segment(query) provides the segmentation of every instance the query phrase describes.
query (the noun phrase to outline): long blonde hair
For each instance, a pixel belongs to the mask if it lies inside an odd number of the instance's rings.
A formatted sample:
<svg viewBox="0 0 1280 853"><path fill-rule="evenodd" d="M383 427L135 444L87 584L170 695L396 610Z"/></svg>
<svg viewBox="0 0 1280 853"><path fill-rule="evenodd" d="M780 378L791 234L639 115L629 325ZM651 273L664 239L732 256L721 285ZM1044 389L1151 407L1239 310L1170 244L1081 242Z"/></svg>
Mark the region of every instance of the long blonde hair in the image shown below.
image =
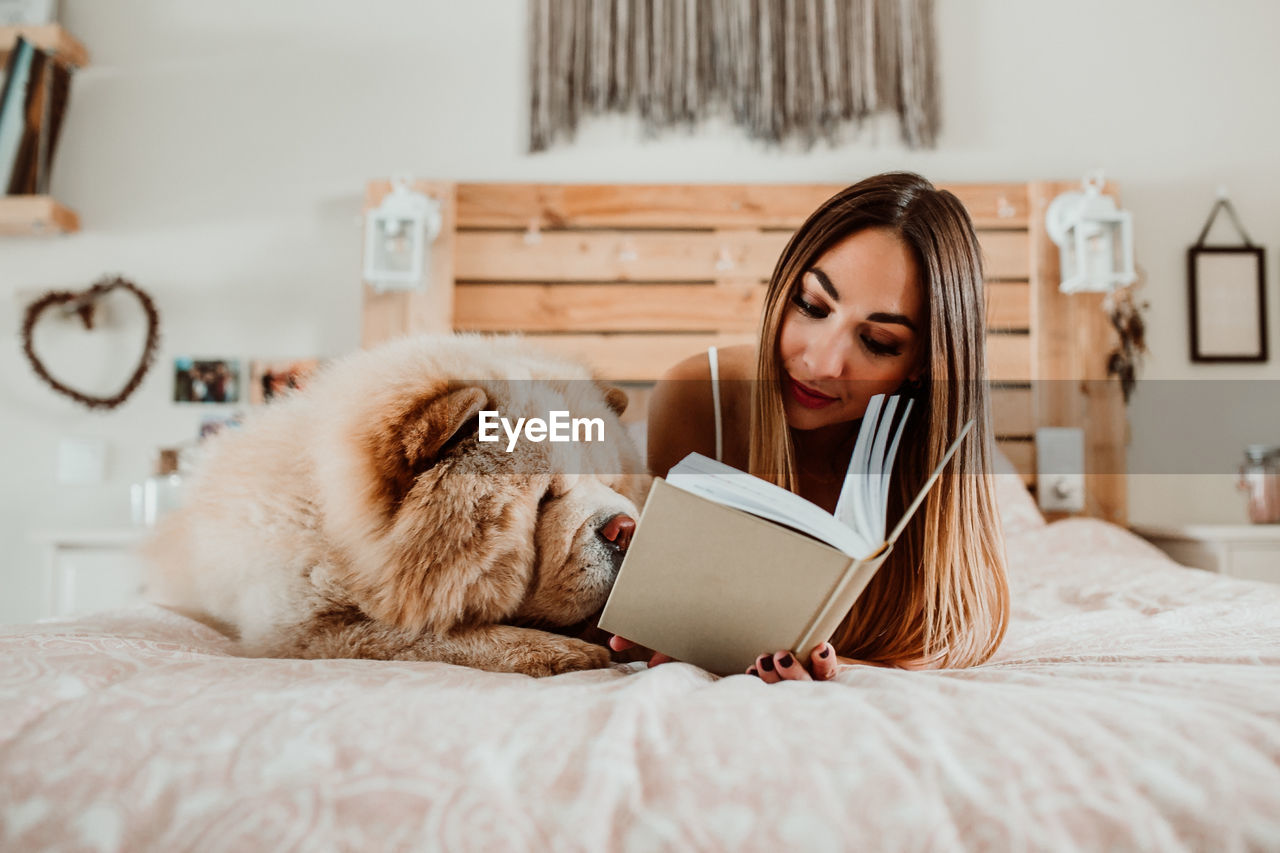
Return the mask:
<svg viewBox="0 0 1280 853"><path fill-rule="evenodd" d="M792 237L776 264L767 292L752 397L749 472L797 493L798 479L794 446L783 408L778 340L783 317L804 272L837 243L866 227L890 228L912 249L920 269L928 315L925 349L927 368L895 462L888 518L893 524L970 417L977 423L908 525L889 556L832 638L838 655L907 667L968 666L984 662L998 649L1009 620L1009 601L1004 544L992 480L993 434L985 371L985 307L981 253L970 217L958 199L913 173L890 173L869 178L838 193L816 210Z"/></svg>

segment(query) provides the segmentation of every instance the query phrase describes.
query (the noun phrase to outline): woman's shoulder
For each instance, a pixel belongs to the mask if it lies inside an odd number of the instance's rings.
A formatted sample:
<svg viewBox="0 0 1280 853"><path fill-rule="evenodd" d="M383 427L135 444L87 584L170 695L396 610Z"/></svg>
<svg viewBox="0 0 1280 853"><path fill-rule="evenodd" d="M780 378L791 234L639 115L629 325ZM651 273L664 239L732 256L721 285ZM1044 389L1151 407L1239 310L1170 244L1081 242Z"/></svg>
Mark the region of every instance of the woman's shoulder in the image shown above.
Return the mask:
<svg viewBox="0 0 1280 853"><path fill-rule="evenodd" d="M754 380L756 367L756 346L748 344L743 344L720 348L718 352L720 367L720 375L722 379L734 381Z"/></svg>
<svg viewBox="0 0 1280 853"><path fill-rule="evenodd" d="M677 462L689 453L696 452L713 457L715 453L715 409L710 362L707 351L683 359L671 367L655 385L649 401L647 434L649 467L652 473L662 476ZM750 377L754 370L754 346L744 345L717 349L717 368L726 433L734 410L738 408L734 388L746 384L740 381Z"/></svg>
<svg viewBox="0 0 1280 853"><path fill-rule="evenodd" d="M699 380L709 381L710 375L710 365L708 353L702 352L690 356L671 366L662 376L659 380L659 384L693 382Z"/></svg>
<svg viewBox="0 0 1280 853"><path fill-rule="evenodd" d="M718 375L720 380L745 380L753 377L755 368L755 346L747 344L716 348ZM694 381L701 380L709 384L711 376L710 354L707 350L690 356L677 363L667 370L660 381Z"/></svg>
<svg viewBox="0 0 1280 853"><path fill-rule="evenodd" d="M708 355L704 352L686 358L669 368L653 387L648 403L647 420L647 452L650 470L654 474L664 477L670 467L690 452L699 452L708 455L714 454L714 404Z"/></svg>
<svg viewBox="0 0 1280 853"><path fill-rule="evenodd" d="M710 354L704 351L688 357L677 363L667 370L654 387L654 394L664 404L690 405L699 408L705 407L710 415L713 405L713 386ZM719 383L722 399L736 391L736 386L754 377L755 365L755 347L748 345L738 345L716 349L716 376Z"/></svg>

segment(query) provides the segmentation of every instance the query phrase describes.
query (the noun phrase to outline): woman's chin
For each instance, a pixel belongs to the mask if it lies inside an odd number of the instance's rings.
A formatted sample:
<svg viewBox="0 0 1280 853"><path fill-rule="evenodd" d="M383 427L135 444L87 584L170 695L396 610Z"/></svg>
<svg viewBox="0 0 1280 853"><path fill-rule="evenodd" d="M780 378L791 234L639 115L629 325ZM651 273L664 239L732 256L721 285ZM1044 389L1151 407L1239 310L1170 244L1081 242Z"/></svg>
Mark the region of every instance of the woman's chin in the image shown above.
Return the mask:
<svg viewBox="0 0 1280 853"><path fill-rule="evenodd" d="M803 431L809 431L823 428L847 420L841 417L834 406L817 409L807 408L789 400L784 406L784 411L787 423L790 428Z"/></svg>

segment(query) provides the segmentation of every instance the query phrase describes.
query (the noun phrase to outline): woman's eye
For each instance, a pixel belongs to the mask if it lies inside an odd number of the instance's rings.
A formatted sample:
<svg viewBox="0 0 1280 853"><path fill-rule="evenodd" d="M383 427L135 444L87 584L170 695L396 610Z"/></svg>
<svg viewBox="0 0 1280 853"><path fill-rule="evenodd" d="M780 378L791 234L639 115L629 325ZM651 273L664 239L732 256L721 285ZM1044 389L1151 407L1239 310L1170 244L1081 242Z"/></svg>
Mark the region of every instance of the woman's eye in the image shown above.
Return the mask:
<svg viewBox="0 0 1280 853"><path fill-rule="evenodd" d="M887 356L895 356L901 353L900 347L894 344L887 344L867 335L863 335L862 340L869 351L876 355Z"/></svg>
<svg viewBox="0 0 1280 853"><path fill-rule="evenodd" d="M796 293L792 298L792 302L801 313L806 316L820 319L827 316L828 312L821 307L807 300L802 293Z"/></svg>

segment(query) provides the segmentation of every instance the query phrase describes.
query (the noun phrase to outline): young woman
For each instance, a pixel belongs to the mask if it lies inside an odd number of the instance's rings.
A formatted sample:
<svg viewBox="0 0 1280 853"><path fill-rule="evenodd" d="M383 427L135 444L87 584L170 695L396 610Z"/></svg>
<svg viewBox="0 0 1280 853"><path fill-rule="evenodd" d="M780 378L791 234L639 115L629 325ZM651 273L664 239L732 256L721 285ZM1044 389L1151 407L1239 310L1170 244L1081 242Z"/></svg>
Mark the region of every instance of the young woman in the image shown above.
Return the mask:
<svg viewBox="0 0 1280 853"><path fill-rule="evenodd" d="M892 525L969 418L977 422L830 643L814 649L809 661L797 660L791 649L763 653L748 671L766 681L831 678L839 664L864 663L908 668L963 667L983 662L995 652L1005 632L1009 610L1003 539L990 475L993 439L985 377L985 319L980 248L969 216L956 197L915 174L893 173L871 177L840 192L811 214L785 247L767 288L758 343L696 355L674 366L655 387L650 404L647 440L650 471L661 476L688 453L697 451L782 486L833 511L862 418L873 394L909 394L915 401L896 459L888 517ZM632 644L615 636L610 645L620 650ZM656 654L650 665L670 659Z"/></svg>

